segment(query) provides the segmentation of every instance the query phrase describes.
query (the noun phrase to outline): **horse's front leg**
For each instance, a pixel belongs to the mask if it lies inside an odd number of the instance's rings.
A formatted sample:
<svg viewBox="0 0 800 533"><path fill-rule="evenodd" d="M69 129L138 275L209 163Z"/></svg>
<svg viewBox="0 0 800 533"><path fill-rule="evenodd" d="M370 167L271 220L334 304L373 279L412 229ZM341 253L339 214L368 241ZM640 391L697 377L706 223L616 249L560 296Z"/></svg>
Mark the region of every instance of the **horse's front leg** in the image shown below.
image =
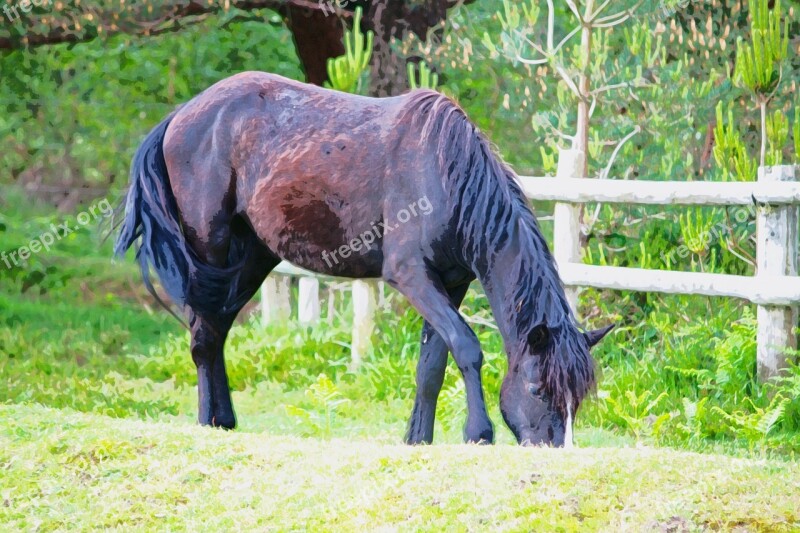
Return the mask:
<svg viewBox="0 0 800 533"><path fill-rule="evenodd" d="M494 438L493 427L486 410L481 380L481 370L483 355L477 337L459 313L457 308L450 299L437 274L425 268L406 263L394 265L387 261L384 266L384 277L389 284L401 292L441 336L445 343L452 353L465 382L468 412L467 421L464 431L464 439L468 442L492 443Z"/></svg>
<svg viewBox="0 0 800 533"><path fill-rule="evenodd" d="M417 367L416 382L417 386L414 405L405 438L405 442L409 444L430 444L433 439L435 415L438 397L441 390L445 374L447 362L448 348L445 342L428 321L424 321L421 338L420 349L420 356ZM470 284L466 283L448 290L448 294L454 306L459 307Z"/></svg>

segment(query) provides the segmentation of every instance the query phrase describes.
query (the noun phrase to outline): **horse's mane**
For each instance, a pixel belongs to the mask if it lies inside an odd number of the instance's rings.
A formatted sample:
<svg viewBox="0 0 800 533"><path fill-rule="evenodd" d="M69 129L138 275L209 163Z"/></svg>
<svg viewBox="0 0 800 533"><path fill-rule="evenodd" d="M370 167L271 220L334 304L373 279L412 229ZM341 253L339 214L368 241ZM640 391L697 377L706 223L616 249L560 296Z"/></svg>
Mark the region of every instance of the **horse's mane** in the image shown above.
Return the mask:
<svg viewBox="0 0 800 533"><path fill-rule="evenodd" d="M513 170L495 153L486 137L471 123L462 109L447 97L434 91L420 90L409 94L405 110L413 115L410 120L422 126L421 145L432 144L444 179L443 188L449 196L449 208L454 215L465 258L473 262L473 270L489 271L496 252L504 246L515 228L519 236L520 251L515 267L518 277L516 293L503 310L507 319L512 319L516 327L518 346L514 347L517 354L529 349L528 334L537 325L546 325L551 339L544 355L543 372L545 388L564 415L569 404L573 413L594 384L594 364L585 341L571 312L555 263L528 202L517 182Z"/></svg>

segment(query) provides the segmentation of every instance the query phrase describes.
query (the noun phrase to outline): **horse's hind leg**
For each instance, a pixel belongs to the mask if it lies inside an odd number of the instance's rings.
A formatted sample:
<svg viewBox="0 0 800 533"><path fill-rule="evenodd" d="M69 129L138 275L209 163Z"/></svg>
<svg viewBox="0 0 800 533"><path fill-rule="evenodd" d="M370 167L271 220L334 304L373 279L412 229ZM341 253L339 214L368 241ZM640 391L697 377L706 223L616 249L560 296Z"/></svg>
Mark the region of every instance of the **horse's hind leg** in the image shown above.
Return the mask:
<svg viewBox="0 0 800 533"><path fill-rule="evenodd" d="M191 344L191 353L197 369L198 379L198 422L203 425L220 426L231 430L235 427L236 421L231 401L227 377L225 369L223 348L229 330L235 317L231 315L203 316L191 311L190 322L192 339Z"/></svg>
<svg viewBox="0 0 800 533"><path fill-rule="evenodd" d="M198 420L200 424L233 429L237 423L233 409L224 358L224 344L234 320L240 309L233 309L229 312L212 314L192 311L190 324L192 337L191 354L197 368L198 378ZM266 276L280 261L279 259L264 248L259 248L244 265L239 278L238 293L244 295L244 301L248 300L255 294ZM219 289L227 291L227 287Z"/></svg>
<svg viewBox="0 0 800 533"><path fill-rule="evenodd" d="M190 233L190 243L201 261L216 267L228 267L229 261L243 261L238 276L232 273L229 283L220 283L213 291L223 295L234 293L236 303L218 311L194 308L190 301L191 354L197 368L198 378L198 420L200 424L233 429L237 423L232 405L224 359L224 344L230 329L241 307L255 294L266 276L280 261L257 238L250 228L240 218L216 217L208 224L198 215L201 211L193 211L184 217L184 223L195 231ZM234 246L240 257L229 257ZM201 284L209 280L198 279L189 281Z"/></svg>
<svg viewBox="0 0 800 533"><path fill-rule="evenodd" d="M417 367L416 382L417 386L414 405L405 438L405 442L409 444L430 444L433 438L435 415L438 397L442 387L447 364L448 346L427 320L423 324L420 348L420 356ZM454 307L458 307L461 303L469 286L469 282L447 290Z"/></svg>

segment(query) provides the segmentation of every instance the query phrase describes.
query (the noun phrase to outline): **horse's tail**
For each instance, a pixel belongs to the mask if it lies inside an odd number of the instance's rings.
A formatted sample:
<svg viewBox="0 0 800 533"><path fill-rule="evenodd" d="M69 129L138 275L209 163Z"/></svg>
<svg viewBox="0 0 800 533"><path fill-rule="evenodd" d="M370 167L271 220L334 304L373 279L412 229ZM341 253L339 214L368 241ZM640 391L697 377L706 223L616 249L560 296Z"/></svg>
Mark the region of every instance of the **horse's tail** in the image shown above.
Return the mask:
<svg viewBox="0 0 800 533"><path fill-rule="evenodd" d="M149 133L138 149L132 162L130 184L125 203L125 212L114 250L116 256L121 258L132 245L136 244L136 255L145 285L150 293L163 305L167 307L154 290L150 277L150 266L155 270L162 285L173 302L181 307L190 306L194 311L217 313L238 311L241 298L237 290L238 274L246 254L239 250L239 257L233 258L238 264L228 268L214 267L199 259L186 240L179 217L177 204L170 183L163 151L163 143L166 131L174 115L169 116Z"/></svg>

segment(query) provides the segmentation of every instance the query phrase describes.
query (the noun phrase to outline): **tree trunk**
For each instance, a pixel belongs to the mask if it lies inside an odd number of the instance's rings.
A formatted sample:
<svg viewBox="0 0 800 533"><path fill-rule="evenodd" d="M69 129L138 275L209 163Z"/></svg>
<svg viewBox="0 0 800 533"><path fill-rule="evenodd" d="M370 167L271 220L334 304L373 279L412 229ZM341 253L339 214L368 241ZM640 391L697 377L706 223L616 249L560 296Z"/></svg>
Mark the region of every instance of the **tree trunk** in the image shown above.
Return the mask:
<svg viewBox="0 0 800 533"><path fill-rule="evenodd" d="M406 62L408 58L399 56L393 48L393 40L401 41L411 32L424 42L428 40L430 30L446 21L448 9L460 4L470 4L473 0L408 0L372 0L364 21L365 29L371 30L375 33L373 55L370 65L371 72L369 94L373 96L390 96L400 94L408 89L408 81L406 77Z"/></svg>
<svg viewBox="0 0 800 533"><path fill-rule="evenodd" d="M592 46L592 27L582 23L580 53L580 71L578 82L579 99L577 113L576 133L573 148L580 150L584 155L582 177L588 177L588 156L589 126L590 118L589 114L590 86L591 81L589 75ZM584 17L588 17L592 12L594 0L587 0Z"/></svg>
<svg viewBox="0 0 800 533"><path fill-rule="evenodd" d="M327 69L327 59L344 55L343 36L343 26L344 22L330 12L291 5L283 11L285 22L293 37L294 44L308 83L322 86L324 82L329 81Z"/></svg>

